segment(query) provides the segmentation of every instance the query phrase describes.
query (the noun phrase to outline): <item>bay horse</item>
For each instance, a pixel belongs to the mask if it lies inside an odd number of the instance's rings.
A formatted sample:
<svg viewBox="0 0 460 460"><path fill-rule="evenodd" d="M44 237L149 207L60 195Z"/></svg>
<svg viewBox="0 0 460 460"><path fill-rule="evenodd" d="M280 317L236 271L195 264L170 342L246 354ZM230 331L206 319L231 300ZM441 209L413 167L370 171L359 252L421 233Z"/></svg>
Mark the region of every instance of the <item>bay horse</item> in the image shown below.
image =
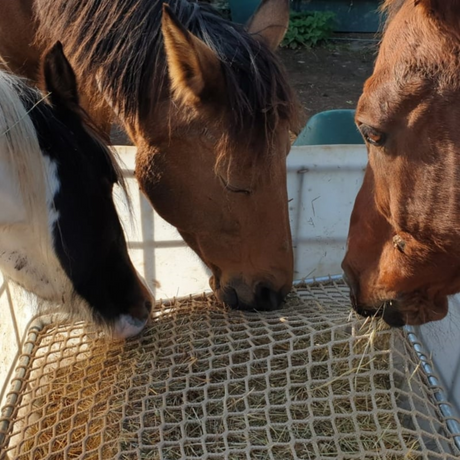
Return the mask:
<svg viewBox="0 0 460 460"><path fill-rule="evenodd" d="M160 216L177 228L182 237L212 271L210 284L220 300L233 308L271 310L279 307L291 287L293 276L293 256L286 184L286 157L290 149L290 130L299 131L298 106L280 63L274 53L287 30L289 18L289 0L264 0L245 28L222 18L211 5L189 0L7 0L0 3L0 54L12 69L34 79L40 52L53 41L60 40L76 73L84 104L100 128L107 130L114 114L118 117L137 149L135 174L142 190Z"/></svg>
<svg viewBox="0 0 460 460"><path fill-rule="evenodd" d="M124 338L139 333L147 322L152 302L150 294L137 274L129 258L125 239L112 196L113 186L117 183L124 185L112 153L93 130L88 118L79 106L75 76L62 51L62 46L58 42L45 54L43 62L43 77L44 93L27 85L26 81L0 70L0 269L5 276L42 299L64 305L71 315L84 318L87 311L94 320L112 333L115 338Z"/></svg>
<svg viewBox="0 0 460 460"><path fill-rule="evenodd" d="M366 82L356 110L356 122L367 144L368 162L362 187L357 196L351 216L347 250L342 266L351 289L351 297L355 310L364 315L383 315L384 320L391 326L418 325L442 319L448 312L448 296L460 292L460 6L460 2L451 0L386 0L384 7L388 17L373 74Z"/></svg>

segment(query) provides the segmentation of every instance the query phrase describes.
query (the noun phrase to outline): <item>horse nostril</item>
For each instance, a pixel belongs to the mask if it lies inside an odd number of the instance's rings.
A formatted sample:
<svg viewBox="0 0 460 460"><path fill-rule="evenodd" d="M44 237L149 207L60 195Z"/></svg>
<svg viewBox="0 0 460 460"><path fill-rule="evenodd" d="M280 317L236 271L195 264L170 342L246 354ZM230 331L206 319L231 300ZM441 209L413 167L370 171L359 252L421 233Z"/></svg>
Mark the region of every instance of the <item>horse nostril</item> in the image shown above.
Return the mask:
<svg viewBox="0 0 460 460"><path fill-rule="evenodd" d="M281 305L284 298L284 295L279 291L275 291L272 287L268 285L263 283L259 283L256 288L255 295L255 303L254 307L256 310L269 311L278 309Z"/></svg>
<svg viewBox="0 0 460 460"><path fill-rule="evenodd" d="M240 304L238 296L236 291L233 287L227 286L223 291L221 297L221 301L225 302L224 303L232 308L236 308L240 307Z"/></svg>

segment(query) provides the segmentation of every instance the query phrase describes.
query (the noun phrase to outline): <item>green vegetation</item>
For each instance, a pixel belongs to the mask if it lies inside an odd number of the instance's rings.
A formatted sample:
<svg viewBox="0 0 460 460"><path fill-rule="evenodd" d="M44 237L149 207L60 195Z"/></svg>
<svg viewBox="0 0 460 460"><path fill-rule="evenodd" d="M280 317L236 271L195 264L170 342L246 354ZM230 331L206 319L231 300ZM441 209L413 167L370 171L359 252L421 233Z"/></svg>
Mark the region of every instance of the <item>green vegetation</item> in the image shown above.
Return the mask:
<svg viewBox="0 0 460 460"><path fill-rule="evenodd" d="M292 12L290 18L290 23L289 28L283 41L281 46L293 49L313 47L328 39L332 35L335 16L334 12L306 11L304 12Z"/></svg>

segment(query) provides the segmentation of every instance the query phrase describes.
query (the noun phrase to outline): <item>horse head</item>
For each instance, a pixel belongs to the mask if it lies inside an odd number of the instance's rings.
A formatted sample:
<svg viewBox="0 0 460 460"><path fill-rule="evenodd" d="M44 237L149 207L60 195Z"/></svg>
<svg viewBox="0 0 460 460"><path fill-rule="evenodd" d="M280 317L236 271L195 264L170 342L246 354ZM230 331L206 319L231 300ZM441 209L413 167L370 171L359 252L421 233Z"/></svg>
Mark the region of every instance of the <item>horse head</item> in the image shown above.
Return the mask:
<svg viewBox="0 0 460 460"><path fill-rule="evenodd" d="M429 0L407 1L387 0L386 5L389 17L373 74L367 81L357 107L356 122L367 144L368 163L362 187L358 194L351 217L347 252L342 266L351 289L352 302L356 310L363 315L381 315L392 326L417 325L444 318L448 309L447 296L460 291L460 157L459 153L460 133L458 126L460 115L460 43L458 29L460 14L458 2Z"/></svg>
<svg viewBox="0 0 460 460"><path fill-rule="evenodd" d="M168 6L164 5L161 28L167 65L167 83L153 112L132 136L138 148L136 175L142 188L154 207L163 218L176 227L184 239L212 271L211 286L221 301L234 308L268 310L277 309L291 288L293 276L293 257L286 185L286 157L290 149L290 134L296 109L290 89L273 51L277 48L288 26L290 1L264 0L245 31L211 13L195 8L195 22L188 16L186 28Z"/></svg>
<svg viewBox="0 0 460 460"><path fill-rule="evenodd" d="M112 153L102 142L79 105L75 76L58 43L45 54L43 61L44 94L27 86L22 81L6 74L1 73L0 124L0 154L14 177L9 191L21 208L16 210L16 217L3 215L0 233L0 262L2 271L11 279L42 298L63 304L75 315L81 315L81 306L89 310L96 321L109 327L117 338L137 334L145 325L150 312L152 299L129 259L126 242L112 196L113 186L122 181Z"/></svg>

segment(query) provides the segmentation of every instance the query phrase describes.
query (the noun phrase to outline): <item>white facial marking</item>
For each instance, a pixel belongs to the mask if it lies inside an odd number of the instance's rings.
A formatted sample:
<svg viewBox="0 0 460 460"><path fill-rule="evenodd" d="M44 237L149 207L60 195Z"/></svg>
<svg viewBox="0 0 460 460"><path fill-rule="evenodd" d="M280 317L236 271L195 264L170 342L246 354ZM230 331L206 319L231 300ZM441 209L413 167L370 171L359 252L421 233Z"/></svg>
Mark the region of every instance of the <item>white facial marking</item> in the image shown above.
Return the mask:
<svg viewBox="0 0 460 460"><path fill-rule="evenodd" d="M119 318L115 323L113 330L112 337L115 339L123 339L128 338L134 336L138 334L143 330L147 323L148 319L142 320L135 318L130 315L122 314Z"/></svg>

